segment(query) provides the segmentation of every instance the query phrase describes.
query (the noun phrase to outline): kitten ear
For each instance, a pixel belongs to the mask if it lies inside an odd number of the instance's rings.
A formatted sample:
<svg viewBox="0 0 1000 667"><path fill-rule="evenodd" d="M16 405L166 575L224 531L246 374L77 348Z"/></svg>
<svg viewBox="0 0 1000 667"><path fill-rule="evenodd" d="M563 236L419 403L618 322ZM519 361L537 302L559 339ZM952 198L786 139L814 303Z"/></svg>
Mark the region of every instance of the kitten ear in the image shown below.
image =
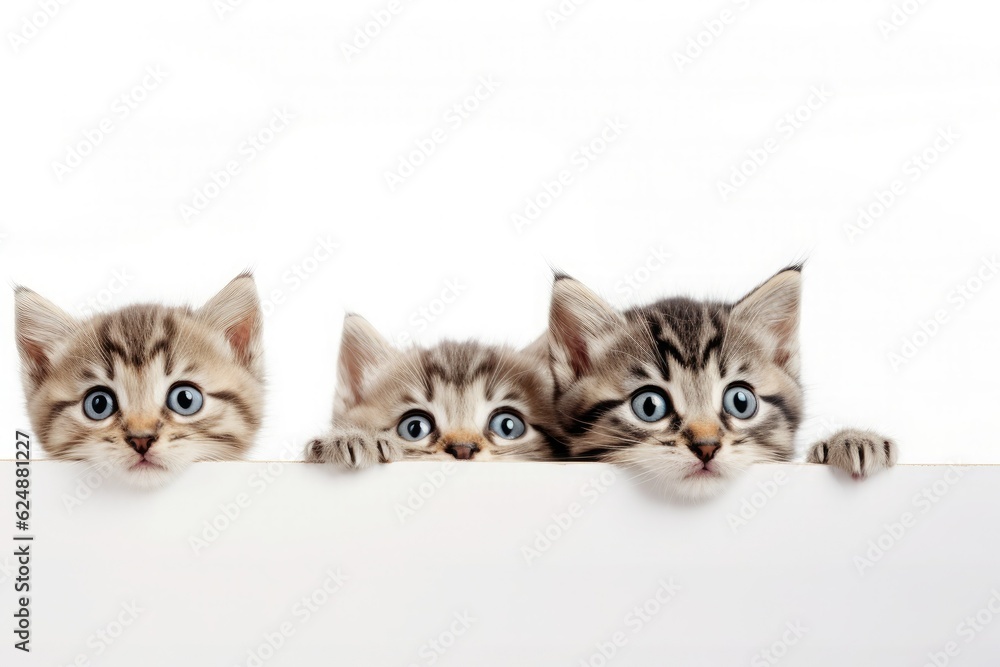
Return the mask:
<svg viewBox="0 0 1000 667"><path fill-rule="evenodd" d="M623 324L623 318L616 310L583 284L563 274L557 274L554 281L549 322L549 334L554 359L558 365L568 366L577 377L586 374L591 367L595 344L603 332Z"/></svg>
<svg viewBox="0 0 1000 667"><path fill-rule="evenodd" d="M731 316L734 321L754 331L769 334L774 362L785 369L794 377L799 377L799 352L798 337L801 297L801 265L795 265L782 270L738 301L733 308Z"/></svg>
<svg viewBox="0 0 1000 667"><path fill-rule="evenodd" d="M521 349L521 354L548 363L549 353L549 334L546 332L531 343Z"/></svg>
<svg viewBox="0 0 1000 667"><path fill-rule="evenodd" d="M78 325L71 316L32 290L22 287L17 287L15 293L15 325L17 345L24 370L36 384L46 376L50 369L52 355L56 346L70 336Z"/></svg>
<svg viewBox="0 0 1000 667"><path fill-rule="evenodd" d="M211 325L224 333L239 362L250 369L257 366L262 354L262 326L263 316L254 279L248 271L236 277L211 299L198 311L198 315Z"/></svg>
<svg viewBox="0 0 1000 667"><path fill-rule="evenodd" d="M398 353L391 345L369 322L359 315L348 313L345 317L338 360L338 393L343 393L351 404L358 402L362 398L364 382L370 370L381 365Z"/></svg>

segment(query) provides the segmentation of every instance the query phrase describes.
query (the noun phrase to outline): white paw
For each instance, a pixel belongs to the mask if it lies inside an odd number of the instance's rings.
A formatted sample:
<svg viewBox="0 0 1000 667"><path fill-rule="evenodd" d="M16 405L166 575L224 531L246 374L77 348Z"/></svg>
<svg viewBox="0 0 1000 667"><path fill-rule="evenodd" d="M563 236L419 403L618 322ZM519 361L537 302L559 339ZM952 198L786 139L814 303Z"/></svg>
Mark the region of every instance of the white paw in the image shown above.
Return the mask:
<svg viewBox="0 0 1000 667"><path fill-rule="evenodd" d="M356 429L336 429L307 443L305 450L307 462L328 463L351 469L359 469L378 464L401 460L404 455L403 450L390 439L373 433Z"/></svg>
<svg viewBox="0 0 1000 667"><path fill-rule="evenodd" d="M851 474L854 478L863 478L894 465L898 457L898 448L892 440L872 431L856 429L845 429L812 446L807 457L808 462L831 465Z"/></svg>

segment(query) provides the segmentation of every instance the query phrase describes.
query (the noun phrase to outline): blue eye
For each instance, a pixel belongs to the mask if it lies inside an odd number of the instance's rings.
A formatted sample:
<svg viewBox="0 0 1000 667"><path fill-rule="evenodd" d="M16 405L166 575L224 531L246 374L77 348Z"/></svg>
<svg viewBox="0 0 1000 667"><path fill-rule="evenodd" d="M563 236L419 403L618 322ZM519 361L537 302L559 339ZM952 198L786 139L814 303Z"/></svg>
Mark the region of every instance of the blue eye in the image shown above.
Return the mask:
<svg viewBox="0 0 1000 667"><path fill-rule="evenodd" d="M169 393L167 399L167 407L173 411L181 415L187 416L195 414L202 408L204 400L201 392L192 385L182 384L172 388Z"/></svg>
<svg viewBox="0 0 1000 667"><path fill-rule="evenodd" d="M502 438L509 440L513 440L522 436L526 432L526 427L522 419L514 414L509 412L503 412L497 414L491 418L489 425L490 430Z"/></svg>
<svg viewBox="0 0 1000 667"><path fill-rule="evenodd" d="M723 408L729 414L739 419L745 420L751 418L756 414L758 403L757 398L751 389L744 385L732 385L724 391L723 400Z"/></svg>
<svg viewBox="0 0 1000 667"><path fill-rule="evenodd" d="M658 390L645 389L634 395L631 402L631 406L634 413L639 419L645 422L654 422L662 420L668 413L670 406L669 401L665 395Z"/></svg>
<svg viewBox="0 0 1000 667"><path fill-rule="evenodd" d="M96 421L100 421L105 419L112 415L117 409L115 398L112 392L106 389L92 389L86 396L83 402L83 407L85 415L89 418Z"/></svg>
<svg viewBox="0 0 1000 667"><path fill-rule="evenodd" d="M418 441L423 439L429 435L433 429L432 423L428 415L421 413L409 415L401 420L397 428L397 433L406 440L411 441Z"/></svg>

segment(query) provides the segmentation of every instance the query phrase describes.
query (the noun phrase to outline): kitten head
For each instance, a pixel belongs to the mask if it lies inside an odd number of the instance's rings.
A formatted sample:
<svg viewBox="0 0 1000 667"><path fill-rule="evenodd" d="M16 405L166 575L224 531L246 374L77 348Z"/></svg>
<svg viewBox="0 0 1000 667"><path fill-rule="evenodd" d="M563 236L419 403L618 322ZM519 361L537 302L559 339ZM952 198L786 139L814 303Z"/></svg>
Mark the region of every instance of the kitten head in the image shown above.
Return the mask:
<svg viewBox="0 0 1000 667"><path fill-rule="evenodd" d="M494 459L543 459L552 457L560 446L548 435L553 418L551 399L551 380L544 363L545 345L533 345L524 350L467 342L443 342L431 348L394 349L366 320L356 315L346 316L338 365L338 382L334 410L334 424L375 431L400 443L409 458L428 458L489 460Z"/></svg>
<svg viewBox="0 0 1000 667"><path fill-rule="evenodd" d="M236 278L199 310L155 305L134 305L79 321L29 289L16 289L16 336L22 364L23 382L31 424L45 451L56 459L81 460L106 468L131 483L147 487L162 482L194 461L238 459L248 450L261 421L263 382L261 343L262 316L253 279L248 273Z"/></svg>
<svg viewBox="0 0 1000 667"><path fill-rule="evenodd" d="M676 497L693 499L711 496L753 462L788 460L793 452L793 438L800 419L802 392L799 382L798 330L800 295L800 267L785 269L733 304L674 298L618 312L576 280L561 276L555 281L550 318L550 358L556 385L556 407L571 456L633 465Z"/></svg>

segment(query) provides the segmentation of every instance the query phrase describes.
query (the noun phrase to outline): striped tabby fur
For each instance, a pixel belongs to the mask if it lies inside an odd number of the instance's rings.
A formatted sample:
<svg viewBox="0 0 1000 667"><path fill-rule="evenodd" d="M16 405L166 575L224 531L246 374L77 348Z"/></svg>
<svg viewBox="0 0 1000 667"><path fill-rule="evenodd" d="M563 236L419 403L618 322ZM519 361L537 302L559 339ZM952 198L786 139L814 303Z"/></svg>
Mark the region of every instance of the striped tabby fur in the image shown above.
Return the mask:
<svg viewBox="0 0 1000 667"><path fill-rule="evenodd" d="M235 279L199 310L158 305L134 305L83 320L75 319L33 291L18 287L16 294L16 334L22 365L23 384L32 426L44 450L53 458L84 461L106 468L134 484L147 486L163 482L194 461L239 459L248 451L261 422L263 391L261 336L262 315L253 278L245 273ZM181 384L197 387L205 401L196 413L185 416L167 408L169 392ZM98 421L88 417L82 403L94 389L104 389L114 397L117 410Z"/></svg>
<svg viewBox="0 0 1000 667"><path fill-rule="evenodd" d="M694 499L713 495L752 463L790 460L794 453L794 437L802 416L803 394L799 379L798 329L800 304L800 267L794 266L780 272L734 304L673 298L619 312L577 281L561 275L555 281L550 319L550 359L554 376L557 413L563 418L562 430L572 458L613 462L634 466L676 496ZM825 455L819 444L809 460L834 464L862 476L893 463L896 457L891 443L872 434L870 440L832 438L836 453ZM747 418L738 418L724 409L724 395L729 387L744 387L756 396L757 411ZM666 398L664 417L652 422L642 420L633 407L633 399L649 389Z"/></svg>
<svg viewBox="0 0 1000 667"><path fill-rule="evenodd" d="M432 348L395 349L360 315L346 316L338 365L338 384L335 396L332 431L306 444L307 460L355 468L403 459L542 460L561 453L559 444L549 435L554 421L551 403L551 382L544 360L544 347L535 346L522 350L473 342L444 342ZM490 428L492 418L510 412L525 423L525 433L513 439L504 439ZM402 438L399 425L414 415L425 415L431 427L425 436L413 441Z"/></svg>

